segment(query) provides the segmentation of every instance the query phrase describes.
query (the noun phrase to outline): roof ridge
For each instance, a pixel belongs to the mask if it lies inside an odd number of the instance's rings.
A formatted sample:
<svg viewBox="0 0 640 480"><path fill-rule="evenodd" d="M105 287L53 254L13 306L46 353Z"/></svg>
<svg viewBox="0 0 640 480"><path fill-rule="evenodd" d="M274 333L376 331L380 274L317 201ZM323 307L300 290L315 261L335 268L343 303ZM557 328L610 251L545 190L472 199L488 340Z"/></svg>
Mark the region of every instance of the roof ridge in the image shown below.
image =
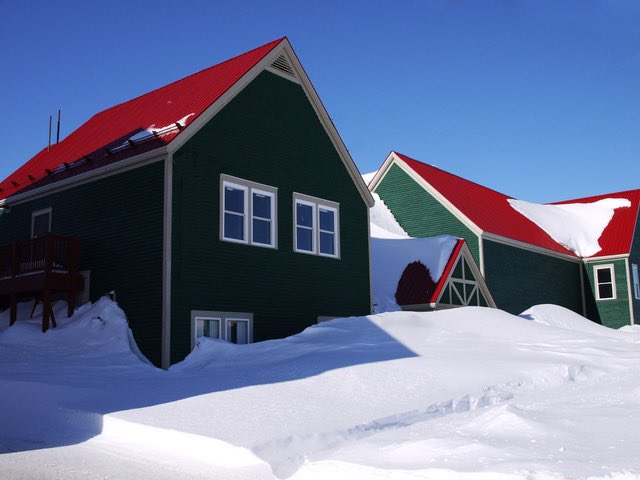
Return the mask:
<svg viewBox="0 0 640 480"><path fill-rule="evenodd" d="M622 191L606 193L602 194L588 195L589 196L575 198L553 202L548 203L548 205L566 204L567 203L574 202L591 199L598 197L606 197L612 195L621 195L633 193L635 195L640 195L640 189L631 189Z"/></svg>
<svg viewBox="0 0 640 480"><path fill-rule="evenodd" d="M475 185L485 190L487 190L500 195L509 199L516 199L515 197L505 194L496 190L473 181L456 174L443 169L433 165L420 161L408 156L394 150L393 152L396 154L418 163L437 170L448 175L464 181Z"/></svg>
<svg viewBox="0 0 640 480"><path fill-rule="evenodd" d="M105 113L113 109L134 101L151 94L157 91L168 87L182 81L200 74L211 69L215 68L237 59L242 56L247 55L255 51L266 47L272 44L274 45L279 43L288 38L284 36L266 43L262 45L234 56L223 61L209 66L183 77L149 91L140 95L107 108L94 114L89 120Z"/></svg>

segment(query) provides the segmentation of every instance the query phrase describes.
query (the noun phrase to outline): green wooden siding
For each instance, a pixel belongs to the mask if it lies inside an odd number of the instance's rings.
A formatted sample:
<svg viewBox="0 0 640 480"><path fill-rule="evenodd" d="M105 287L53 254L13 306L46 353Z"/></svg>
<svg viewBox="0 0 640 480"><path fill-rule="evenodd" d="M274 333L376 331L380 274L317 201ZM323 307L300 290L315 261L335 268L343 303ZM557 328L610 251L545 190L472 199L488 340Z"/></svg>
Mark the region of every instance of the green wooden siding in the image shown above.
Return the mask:
<svg viewBox="0 0 640 480"><path fill-rule="evenodd" d="M427 192L400 167L393 163L384 177L374 190L381 198L391 211L398 222L409 235L415 237L427 237L447 234L464 238L475 260L479 265L478 237L438 201Z"/></svg>
<svg viewBox="0 0 640 480"><path fill-rule="evenodd" d="M483 240L485 267L485 280L498 308L514 314L519 314L534 305L548 303L560 305L582 314L582 304L580 284L580 264L488 240Z"/></svg>
<svg viewBox="0 0 640 480"><path fill-rule="evenodd" d="M630 324L630 316L626 266L624 260L604 260L585 263L584 267L585 271L585 290L587 290L587 317L608 327L617 328ZM615 269L616 299L606 300L596 300L595 295L595 283L593 267L597 265L608 265L613 264Z"/></svg>
<svg viewBox="0 0 640 480"><path fill-rule="evenodd" d="M631 272L632 264L636 264L640 270L640 211L637 216L633 241L629 259L629 276L631 284L631 290L634 321L635 324L640 324L640 299L635 298L633 283L633 277Z"/></svg>
<svg viewBox="0 0 640 480"><path fill-rule="evenodd" d="M300 85L264 71L174 155L172 263L172 362L180 360L190 351L191 339L190 310L203 310L250 312L254 314L254 341L287 336L315 323L318 316L360 315L370 313L367 208ZM278 188L277 250L219 241L219 195L220 177L223 173ZM293 191L340 203L340 259L293 253Z"/></svg>
<svg viewBox="0 0 640 480"><path fill-rule="evenodd" d="M61 191L14 206L0 218L0 244L31 237L31 212L52 206L52 231L57 234L73 236L80 240L81 256L81 270L90 270L90 296L93 301L111 290L117 291L117 301L126 313L140 349L155 364L160 365L161 327L163 206L163 162L158 162Z"/></svg>

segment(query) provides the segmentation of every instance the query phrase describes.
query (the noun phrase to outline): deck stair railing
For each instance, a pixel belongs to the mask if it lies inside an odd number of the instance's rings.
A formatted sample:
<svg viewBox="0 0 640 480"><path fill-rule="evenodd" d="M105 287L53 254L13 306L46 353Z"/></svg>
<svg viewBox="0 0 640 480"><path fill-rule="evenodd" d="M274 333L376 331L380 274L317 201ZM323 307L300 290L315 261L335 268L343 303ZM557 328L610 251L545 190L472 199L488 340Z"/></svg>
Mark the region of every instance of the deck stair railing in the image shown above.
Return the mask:
<svg viewBox="0 0 640 480"><path fill-rule="evenodd" d="M10 326L16 321L18 295L33 295L37 299L41 299L43 304L43 315L42 330L46 331L49 327L50 322L56 326L51 303L51 293L56 292L67 292L68 316L73 314L76 293L82 290L84 282L79 272L80 258L80 245L77 239L69 237L51 234L47 234L40 237L21 241L16 241L8 245L0 246L0 296L9 296L10 310Z"/></svg>
<svg viewBox="0 0 640 480"><path fill-rule="evenodd" d="M79 267L79 240L69 237L49 234L38 238L14 242L9 245L0 246L0 278L13 277L41 272L48 273L52 272L69 273L76 273Z"/></svg>

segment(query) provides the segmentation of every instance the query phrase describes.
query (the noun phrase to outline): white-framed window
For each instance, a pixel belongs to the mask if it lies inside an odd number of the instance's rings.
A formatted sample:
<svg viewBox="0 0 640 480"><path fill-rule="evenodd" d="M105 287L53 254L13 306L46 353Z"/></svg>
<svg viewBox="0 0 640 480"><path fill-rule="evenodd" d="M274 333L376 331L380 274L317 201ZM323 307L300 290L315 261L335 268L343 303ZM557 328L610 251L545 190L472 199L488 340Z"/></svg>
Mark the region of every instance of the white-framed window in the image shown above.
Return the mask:
<svg viewBox="0 0 640 480"><path fill-rule="evenodd" d="M195 332L196 338L205 337L215 339L221 339L221 328L222 320L221 318L208 315L200 315L195 317Z"/></svg>
<svg viewBox="0 0 640 480"><path fill-rule="evenodd" d="M200 337L204 337L222 340L232 343L241 344L253 343L253 313L211 311L195 310L191 312L192 338L192 349Z"/></svg>
<svg viewBox="0 0 640 480"><path fill-rule="evenodd" d="M293 193L294 235L294 252L305 253L336 258L340 258L339 225L339 204L337 203L297 193Z"/></svg>
<svg viewBox="0 0 640 480"><path fill-rule="evenodd" d="M35 238L40 237L46 234L51 232L52 214L52 208L48 208L39 210L32 212L31 227L31 238Z"/></svg>
<svg viewBox="0 0 640 480"><path fill-rule="evenodd" d="M637 264L632 264L632 276L633 282L634 296L636 299L640 299L640 282L638 266Z"/></svg>
<svg viewBox="0 0 640 480"><path fill-rule="evenodd" d="M220 240L272 248L277 248L277 188L222 174L220 178L221 205L220 226Z"/></svg>
<svg viewBox="0 0 640 480"><path fill-rule="evenodd" d="M607 300L616 299L615 269L613 264L607 264L605 265L598 265L594 266L594 280L597 300Z"/></svg>

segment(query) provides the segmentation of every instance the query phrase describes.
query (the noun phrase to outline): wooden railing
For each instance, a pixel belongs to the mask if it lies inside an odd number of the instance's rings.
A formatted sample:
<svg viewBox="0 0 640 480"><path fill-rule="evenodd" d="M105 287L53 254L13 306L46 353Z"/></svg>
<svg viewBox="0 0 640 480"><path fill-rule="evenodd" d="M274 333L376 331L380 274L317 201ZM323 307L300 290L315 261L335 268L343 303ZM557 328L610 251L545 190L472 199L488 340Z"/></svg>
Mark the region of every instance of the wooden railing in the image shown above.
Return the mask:
<svg viewBox="0 0 640 480"><path fill-rule="evenodd" d="M41 237L28 240L14 242L9 245L0 246L0 279L42 272L47 273L58 272L63 273L77 273L79 266L79 241L74 238L50 234Z"/></svg>

